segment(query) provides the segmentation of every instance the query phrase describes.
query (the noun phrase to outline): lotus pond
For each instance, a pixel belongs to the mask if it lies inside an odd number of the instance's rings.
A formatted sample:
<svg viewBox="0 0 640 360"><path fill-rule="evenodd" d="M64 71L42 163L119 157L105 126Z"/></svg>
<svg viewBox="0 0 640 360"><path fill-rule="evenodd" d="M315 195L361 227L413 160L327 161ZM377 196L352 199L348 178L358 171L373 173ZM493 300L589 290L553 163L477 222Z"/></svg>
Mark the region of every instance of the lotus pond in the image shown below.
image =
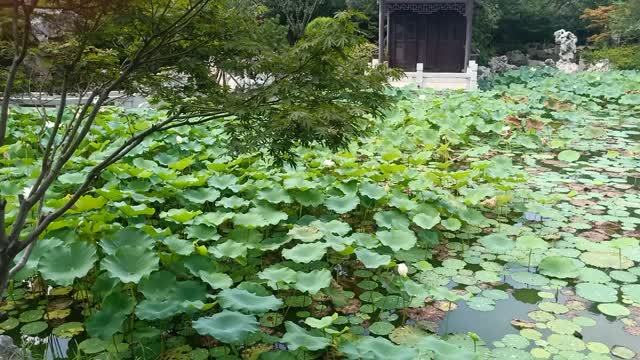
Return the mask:
<svg viewBox="0 0 640 360"><path fill-rule="evenodd" d="M258 156L229 157L222 125L182 128L147 139L134 153L105 172L89 195L83 197L71 212L53 224L11 286L1 307L0 331L13 337L36 356L102 359L521 359L639 359L640 343L640 72L585 73L576 76L522 71L498 80L493 90L471 93L396 90L397 105L382 119L371 122L368 133L339 154L322 148L299 149L297 167L274 168ZM126 111L113 108L100 114L101 131L96 131L53 188L44 208L56 208L83 179L83 175L137 124L163 115L149 110ZM41 127L40 115L29 109L14 109L11 119L24 125L13 136L20 139L0 149L4 154L0 176L0 192L16 196L29 186L37 165L32 156Z"/></svg>

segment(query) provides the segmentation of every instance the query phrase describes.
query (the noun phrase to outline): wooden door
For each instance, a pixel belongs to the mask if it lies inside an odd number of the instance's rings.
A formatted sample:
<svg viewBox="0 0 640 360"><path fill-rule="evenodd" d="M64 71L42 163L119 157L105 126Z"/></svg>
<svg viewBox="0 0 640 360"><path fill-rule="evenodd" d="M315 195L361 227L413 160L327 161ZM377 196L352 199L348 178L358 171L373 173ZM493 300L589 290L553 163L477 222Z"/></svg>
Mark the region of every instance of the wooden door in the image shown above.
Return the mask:
<svg viewBox="0 0 640 360"><path fill-rule="evenodd" d="M466 25L464 16L454 11L442 11L427 16L426 22L427 24L427 61L425 61L425 71L442 72L458 72L462 71L464 67L465 51Z"/></svg>
<svg viewBox="0 0 640 360"><path fill-rule="evenodd" d="M390 66L401 68L408 72L416 71L416 66L418 62L419 44L418 40L420 17L416 14L408 12L394 12L391 17L390 46Z"/></svg>
<svg viewBox="0 0 640 360"><path fill-rule="evenodd" d="M411 72L416 71L416 63L423 63L425 72L460 72L464 69L466 26L465 17L454 11L442 11L427 15L401 11L392 13L391 17L389 46L390 50L390 65Z"/></svg>

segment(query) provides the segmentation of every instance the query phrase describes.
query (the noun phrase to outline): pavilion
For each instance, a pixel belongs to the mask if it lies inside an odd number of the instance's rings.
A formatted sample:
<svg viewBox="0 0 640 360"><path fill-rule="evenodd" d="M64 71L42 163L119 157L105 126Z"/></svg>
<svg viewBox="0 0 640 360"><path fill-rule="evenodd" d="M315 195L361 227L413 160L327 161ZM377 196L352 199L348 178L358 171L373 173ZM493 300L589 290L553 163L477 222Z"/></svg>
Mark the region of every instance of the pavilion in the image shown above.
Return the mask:
<svg viewBox="0 0 640 360"><path fill-rule="evenodd" d="M390 67L399 68L405 71L406 77L393 85L400 86L414 84L418 87L477 89L477 64L470 59L471 49L473 9L474 0L379 0L379 48L378 63L387 62Z"/></svg>

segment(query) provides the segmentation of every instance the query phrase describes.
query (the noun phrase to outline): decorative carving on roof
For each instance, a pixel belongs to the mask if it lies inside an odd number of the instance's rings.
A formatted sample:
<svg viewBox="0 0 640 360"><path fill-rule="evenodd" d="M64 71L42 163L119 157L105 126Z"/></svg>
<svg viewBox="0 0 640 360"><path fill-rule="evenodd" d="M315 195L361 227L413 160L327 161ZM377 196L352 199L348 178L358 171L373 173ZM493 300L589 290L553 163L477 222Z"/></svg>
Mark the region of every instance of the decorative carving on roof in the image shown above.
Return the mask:
<svg viewBox="0 0 640 360"><path fill-rule="evenodd" d="M393 13L395 11L410 11L415 13L424 14L431 14L435 13L439 11L455 11L465 16L466 12L466 8L465 3L391 3L386 5L385 12L389 13Z"/></svg>

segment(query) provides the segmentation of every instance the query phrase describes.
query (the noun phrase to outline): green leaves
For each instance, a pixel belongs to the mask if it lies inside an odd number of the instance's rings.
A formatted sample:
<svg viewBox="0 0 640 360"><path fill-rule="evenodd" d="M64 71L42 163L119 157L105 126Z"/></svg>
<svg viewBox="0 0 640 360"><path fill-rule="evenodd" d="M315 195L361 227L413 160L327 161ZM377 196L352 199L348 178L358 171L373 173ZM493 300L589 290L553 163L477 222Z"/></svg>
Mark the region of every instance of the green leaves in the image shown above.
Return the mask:
<svg viewBox="0 0 640 360"><path fill-rule="evenodd" d="M74 241L60 246L55 247L44 253L39 263L39 269L43 277L54 282L59 285L71 285L75 279L85 276L92 268L97 259L95 246L86 242Z"/></svg>
<svg viewBox="0 0 640 360"><path fill-rule="evenodd" d="M150 274L158 268L158 258L153 249L132 246L128 246L119 249L115 253L104 258L101 262L101 267L108 272L110 276L116 278L125 283L136 283L140 282L141 278Z"/></svg>
<svg viewBox="0 0 640 360"><path fill-rule="evenodd" d="M245 290L239 289L224 289L217 295L220 305L224 308L254 314L266 313L271 310L276 310L280 308L283 302L279 299L272 295L266 296L259 296Z"/></svg>
<svg viewBox="0 0 640 360"><path fill-rule="evenodd" d="M113 292L105 298L99 311L89 317L86 322L86 327L87 331L91 336L99 338L103 340L110 340L112 336L118 332L122 331L122 325L124 321L133 311L136 302L130 295L119 292Z"/></svg>
<svg viewBox="0 0 640 360"><path fill-rule="evenodd" d="M426 211L422 211L424 212L418 214L413 217L413 222L417 225L424 229L431 229L441 221L440 215L437 210L431 208Z"/></svg>
<svg viewBox="0 0 640 360"><path fill-rule="evenodd" d="M355 250L358 259L364 264L366 268L370 268L374 269L388 264L391 262L391 257L388 255L381 255L377 253L364 248L360 248Z"/></svg>
<svg viewBox="0 0 640 360"><path fill-rule="evenodd" d="M416 243L417 239L414 233L410 230L393 230L389 231L380 231L375 234L383 245L389 246L392 250L396 251L403 250L408 250L414 247Z"/></svg>
<svg viewBox="0 0 640 360"><path fill-rule="evenodd" d="M324 288L329 287L332 279L330 270L322 269L320 270L314 270L308 273L302 272L297 272L296 282L291 285L298 290L303 292L307 292L313 295L319 291Z"/></svg>
<svg viewBox="0 0 640 360"><path fill-rule="evenodd" d="M539 267L539 271L543 274L549 276L563 279L568 278L574 278L580 275L580 270L575 263L573 259L564 257L556 256L550 256L545 258L540 262Z"/></svg>
<svg viewBox="0 0 640 360"><path fill-rule="evenodd" d="M309 244L299 244L290 249L286 249L282 250L282 255L284 258L292 260L299 263L307 263L319 260L323 258L326 253L327 244L321 243L311 243Z"/></svg>
<svg viewBox="0 0 640 360"><path fill-rule="evenodd" d="M211 336L226 343L237 343L243 341L251 334L258 331L258 323L255 316L242 314L242 313L224 310L212 316L208 317L202 317L197 320L192 322L192 325L198 334Z"/></svg>
<svg viewBox="0 0 640 360"><path fill-rule="evenodd" d="M294 351L301 348L311 351L315 351L323 349L329 346L331 342L330 339L323 336L319 336L313 335L291 321L287 321L285 324L286 332L282 339L283 342L287 344L289 349Z"/></svg>
<svg viewBox="0 0 640 360"><path fill-rule="evenodd" d="M349 194L341 197L337 196L330 197L326 199L324 203L327 208L339 214L344 214L355 209L361 201L358 196L353 194Z"/></svg>
<svg viewBox="0 0 640 360"><path fill-rule="evenodd" d="M558 155L558 160L566 162L573 162L577 161L580 157L580 153L576 151L572 150L563 150L565 151L561 151Z"/></svg>
<svg viewBox="0 0 640 360"><path fill-rule="evenodd" d="M504 253L512 249L515 245L514 241L510 239L504 234L494 233L484 237L479 241L483 246L489 250L494 253Z"/></svg>

